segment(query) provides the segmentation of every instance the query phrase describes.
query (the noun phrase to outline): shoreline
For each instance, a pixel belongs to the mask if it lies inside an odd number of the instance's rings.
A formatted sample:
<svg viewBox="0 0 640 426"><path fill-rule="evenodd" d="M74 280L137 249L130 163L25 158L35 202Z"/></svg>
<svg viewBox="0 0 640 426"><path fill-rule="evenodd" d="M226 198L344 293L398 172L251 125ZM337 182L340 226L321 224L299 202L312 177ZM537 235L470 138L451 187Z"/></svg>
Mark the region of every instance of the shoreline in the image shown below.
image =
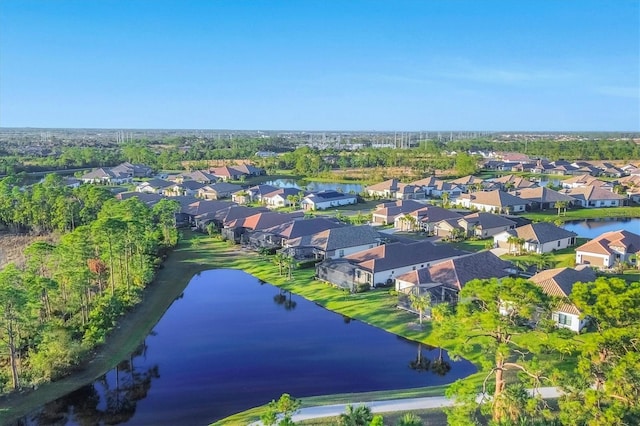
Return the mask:
<svg viewBox="0 0 640 426"><path fill-rule="evenodd" d="M35 389L18 391L0 397L0 425L14 422L41 406L92 382L113 368L131 353L149 333L176 299L185 289L194 274L213 267L208 264L190 264L189 260L193 253L189 245L194 235L188 235L184 232L185 236L171 252L153 282L146 287L143 294L143 301L121 319L118 325L109 335L104 344L92 350L90 358L84 360L68 375L56 381L45 383ZM188 280L180 276L188 268Z"/></svg>

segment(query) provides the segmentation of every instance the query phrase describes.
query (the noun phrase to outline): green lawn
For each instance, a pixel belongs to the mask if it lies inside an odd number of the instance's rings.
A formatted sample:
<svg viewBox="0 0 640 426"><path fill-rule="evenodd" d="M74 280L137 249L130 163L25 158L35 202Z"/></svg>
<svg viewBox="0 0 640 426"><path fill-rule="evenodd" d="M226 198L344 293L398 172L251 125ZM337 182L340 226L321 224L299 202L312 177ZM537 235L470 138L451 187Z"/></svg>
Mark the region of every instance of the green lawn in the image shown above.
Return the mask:
<svg viewBox="0 0 640 426"><path fill-rule="evenodd" d="M521 215L525 217L537 222L546 221L568 221L603 218L636 218L640 217L640 206L632 206L628 207L591 208L582 208L570 210L558 217L557 210L550 210L542 212L528 212Z"/></svg>

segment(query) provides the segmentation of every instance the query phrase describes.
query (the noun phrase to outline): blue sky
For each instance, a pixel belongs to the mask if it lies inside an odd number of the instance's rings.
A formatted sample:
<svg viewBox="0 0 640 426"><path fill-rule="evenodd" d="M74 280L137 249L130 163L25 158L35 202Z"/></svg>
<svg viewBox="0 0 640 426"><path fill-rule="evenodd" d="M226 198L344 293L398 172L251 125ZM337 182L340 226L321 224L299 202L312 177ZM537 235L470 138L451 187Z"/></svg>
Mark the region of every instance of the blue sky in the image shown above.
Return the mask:
<svg viewBox="0 0 640 426"><path fill-rule="evenodd" d="M0 5L0 127L68 127L337 130L463 130L640 131L640 0L537 0L503 1L481 0L386 1L366 0L212 0L208 1L116 0L1 0Z"/></svg>

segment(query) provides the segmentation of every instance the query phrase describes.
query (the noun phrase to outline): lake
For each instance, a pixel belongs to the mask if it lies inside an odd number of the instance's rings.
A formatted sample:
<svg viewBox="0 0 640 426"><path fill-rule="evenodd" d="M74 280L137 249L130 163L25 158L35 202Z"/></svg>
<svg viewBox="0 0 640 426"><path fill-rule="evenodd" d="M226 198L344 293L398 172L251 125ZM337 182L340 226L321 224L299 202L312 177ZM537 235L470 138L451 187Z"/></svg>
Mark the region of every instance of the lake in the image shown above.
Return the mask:
<svg viewBox="0 0 640 426"><path fill-rule="evenodd" d="M605 219L593 219L578 221L574 221L568 222L563 225L564 229L577 233L579 237L581 237L593 239L606 232L621 230L626 230L640 235L640 218L607 218Z"/></svg>
<svg viewBox="0 0 640 426"><path fill-rule="evenodd" d="M336 190L345 193L352 193L359 194L363 191L364 186L360 184L342 183L322 182L302 180L284 179L277 179L270 181L264 182L264 184L280 187L296 188L311 191Z"/></svg>
<svg viewBox="0 0 640 426"><path fill-rule="evenodd" d="M475 372L476 368L467 360L451 361L445 351L429 348L327 310L314 303L281 290L239 270L212 270L196 275L180 297L175 301L136 352L95 382L45 406L23 419L23 424L34 425L119 424L127 422L138 425L204 425L255 406L264 404L286 392L296 397L341 393L410 388L450 383ZM420 349L421 359L433 361L442 356L440 368L418 369L415 363Z"/></svg>

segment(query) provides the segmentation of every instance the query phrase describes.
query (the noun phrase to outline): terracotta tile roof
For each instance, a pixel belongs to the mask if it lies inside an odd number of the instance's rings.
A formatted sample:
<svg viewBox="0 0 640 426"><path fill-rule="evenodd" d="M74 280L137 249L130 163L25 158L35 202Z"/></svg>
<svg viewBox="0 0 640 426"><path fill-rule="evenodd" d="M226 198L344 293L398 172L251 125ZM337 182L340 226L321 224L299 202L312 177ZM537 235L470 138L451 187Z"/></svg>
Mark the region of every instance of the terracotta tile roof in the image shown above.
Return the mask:
<svg viewBox="0 0 640 426"><path fill-rule="evenodd" d="M576 251L609 255L614 253L613 247L623 248L626 253L636 253L640 252L640 235L624 230L619 230L617 231L607 232L577 248Z"/></svg>

